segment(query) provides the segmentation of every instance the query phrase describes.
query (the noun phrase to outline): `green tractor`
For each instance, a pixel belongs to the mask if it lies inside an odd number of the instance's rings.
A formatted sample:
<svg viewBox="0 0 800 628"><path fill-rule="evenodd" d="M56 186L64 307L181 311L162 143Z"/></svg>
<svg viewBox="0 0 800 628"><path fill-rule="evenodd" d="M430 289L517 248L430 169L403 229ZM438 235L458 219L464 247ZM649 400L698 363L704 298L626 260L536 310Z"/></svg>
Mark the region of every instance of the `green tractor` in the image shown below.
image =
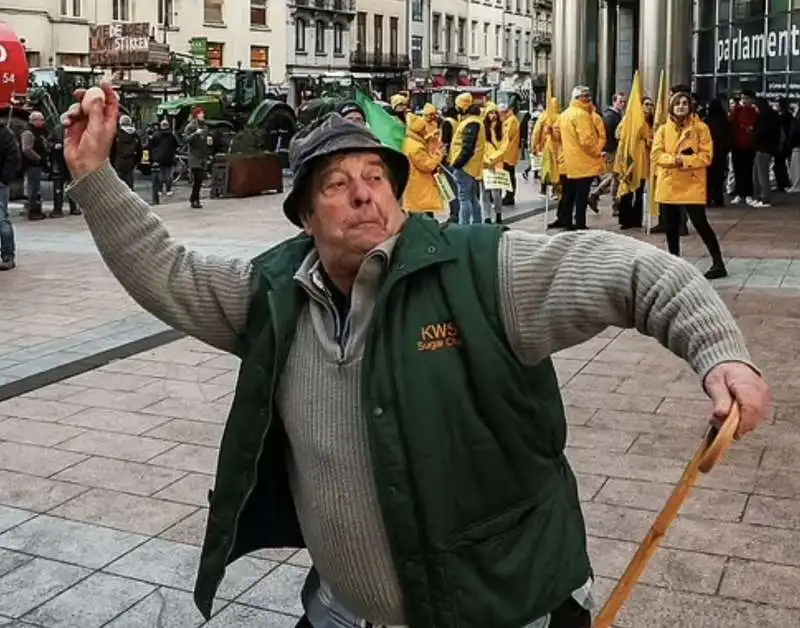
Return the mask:
<svg viewBox="0 0 800 628"><path fill-rule="evenodd" d="M171 119L173 129L179 134L190 120L193 112L198 107L204 110L208 125L214 130L218 146L227 146L235 133L245 129L258 131L261 137L261 149L273 152L285 152L297 128L297 121L292 108L267 91L264 71L230 68L204 68L197 78L197 95L164 102L159 105L156 111L158 119Z"/></svg>

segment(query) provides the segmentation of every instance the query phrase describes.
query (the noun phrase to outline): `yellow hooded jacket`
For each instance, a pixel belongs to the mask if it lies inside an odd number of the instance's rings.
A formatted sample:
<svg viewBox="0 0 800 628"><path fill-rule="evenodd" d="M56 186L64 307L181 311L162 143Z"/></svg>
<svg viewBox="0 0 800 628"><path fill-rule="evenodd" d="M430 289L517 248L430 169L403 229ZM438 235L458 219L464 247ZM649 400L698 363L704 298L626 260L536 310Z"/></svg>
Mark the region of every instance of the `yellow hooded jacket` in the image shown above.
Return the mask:
<svg viewBox="0 0 800 628"><path fill-rule="evenodd" d="M605 163L601 155L606 139L602 118L594 112L594 107L589 103L584 103L576 99L570 105L558 118L557 124L560 134L561 155L563 159L562 173L570 179L575 179L599 176L605 172Z"/></svg>
<svg viewBox="0 0 800 628"><path fill-rule="evenodd" d="M706 170L713 158L713 144L708 126L693 114L682 124L671 118L655 132L651 156L652 166L657 169L655 199L657 203L672 204L688 204L705 205L707 201Z"/></svg>
<svg viewBox="0 0 800 628"><path fill-rule="evenodd" d="M520 121L512 110L503 121L503 136L506 140L506 149L503 158L503 163L512 166L516 166L520 160L520 132L521 134Z"/></svg>
<svg viewBox="0 0 800 628"><path fill-rule="evenodd" d="M434 179L434 173L441 163L442 159L442 154L436 150L438 143L438 132L431 134L426 134L426 122L420 117L414 117L408 126L403 151L408 157L410 166L409 179L403 195L403 208L409 212L437 212L443 210L443 202Z"/></svg>
<svg viewBox="0 0 800 628"><path fill-rule="evenodd" d="M503 168L503 158L508 146L508 141L501 124L501 132L499 136L495 131L495 126L492 124L486 134L486 143L483 162L486 169L495 170ZM490 114L494 113L499 117L499 111L497 107L494 103L488 103L484 109L483 114L484 119L483 123L484 131L486 131L486 120Z"/></svg>

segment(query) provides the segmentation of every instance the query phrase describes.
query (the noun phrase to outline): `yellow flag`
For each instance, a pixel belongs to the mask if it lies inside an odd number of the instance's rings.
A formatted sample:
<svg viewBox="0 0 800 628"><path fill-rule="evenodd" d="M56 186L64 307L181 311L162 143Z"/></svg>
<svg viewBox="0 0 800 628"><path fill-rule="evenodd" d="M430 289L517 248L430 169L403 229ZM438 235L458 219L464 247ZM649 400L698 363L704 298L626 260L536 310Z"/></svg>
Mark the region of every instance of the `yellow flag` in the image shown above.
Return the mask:
<svg viewBox="0 0 800 628"><path fill-rule="evenodd" d="M667 110L668 108L665 72L662 68L660 75L658 93L658 97L655 106L655 112L653 124L653 133L667 121ZM659 217L659 207L655 200L655 192L657 172L655 165L651 163L650 174L648 185L648 210L651 217Z"/></svg>
<svg viewBox="0 0 800 628"><path fill-rule="evenodd" d="M545 127L542 131L547 133L544 143L542 153L542 159L540 169L540 180L546 185L557 185L561 176L558 167L558 152L559 148L552 136L552 129L556 122L560 113L560 108L557 98L552 96L552 88L550 76L548 74L547 101L546 111L541 115L537 123Z"/></svg>
<svg viewBox="0 0 800 628"><path fill-rule="evenodd" d="M633 83L626 110L620 125L619 142L615 158L614 169L619 179L618 198L636 191L646 177L647 161L650 157L646 153L646 136L647 130L645 114L642 102L643 93L640 76L638 71L634 74Z"/></svg>

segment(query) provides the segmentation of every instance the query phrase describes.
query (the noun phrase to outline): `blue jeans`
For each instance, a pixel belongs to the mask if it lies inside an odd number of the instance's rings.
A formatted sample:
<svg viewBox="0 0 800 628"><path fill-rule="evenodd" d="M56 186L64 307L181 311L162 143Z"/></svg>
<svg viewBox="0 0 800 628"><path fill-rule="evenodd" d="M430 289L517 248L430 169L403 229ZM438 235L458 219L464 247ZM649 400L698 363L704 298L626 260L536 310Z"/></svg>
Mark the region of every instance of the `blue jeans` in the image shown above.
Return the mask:
<svg viewBox="0 0 800 628"><path fill-rule="evenodd" d="M478 181L462 170L454 170L454 175L457 185L457 194L460 207L459 224L479 224L483 222L482 208L479 196L479 186Z"/></svg>
<svg viewBox="0 0 800 628"><path fill-rule="evenodd" d="M41 213L42 195L41 197L42 168L38 166L32 166L27 169L25 174L27 185L27 193L29 208L35 213Z"/></svg>
<svg viewBox="0 0 800 628"><path fill-rule="evenodd" d="M9 213L10 187L0 183L0 261L9 261L14 259L15 255L15 244L14 231L11 222Z"/></svg>

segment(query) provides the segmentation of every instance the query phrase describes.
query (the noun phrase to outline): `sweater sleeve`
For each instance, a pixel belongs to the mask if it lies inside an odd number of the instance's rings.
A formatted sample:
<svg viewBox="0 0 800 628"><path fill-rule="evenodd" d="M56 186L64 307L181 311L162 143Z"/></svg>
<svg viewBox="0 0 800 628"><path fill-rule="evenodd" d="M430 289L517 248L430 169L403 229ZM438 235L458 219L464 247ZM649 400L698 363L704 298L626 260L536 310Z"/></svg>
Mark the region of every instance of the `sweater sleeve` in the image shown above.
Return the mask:
<svg viewBox="0 0 800 628"><path fill-rule="evenodd" d="M521 360L533 364L561 350L584 342L610 326L633 328L656 339L673 353L685 360L703 379L713 367L724 362L743 362L754 368L744 338L733 317L711 284L688 262L632 238L606 232L567 233L553 237L512 230L503 235L499 249L499 295L503 320L509 340Z"/></svg>
<svg viewBox="0 0 800 628"><path fill-rule="evenodd" d="M160 219L142 199L122 182L107 164L103 169L84 176L71 185L67 193L83 210L87 224L104 262L123 287L139 305L169 325L225 351L233 351L238 337L244 332L253 284L252 269L249 261L206 256L190 250L173 239Z"/></svg>

